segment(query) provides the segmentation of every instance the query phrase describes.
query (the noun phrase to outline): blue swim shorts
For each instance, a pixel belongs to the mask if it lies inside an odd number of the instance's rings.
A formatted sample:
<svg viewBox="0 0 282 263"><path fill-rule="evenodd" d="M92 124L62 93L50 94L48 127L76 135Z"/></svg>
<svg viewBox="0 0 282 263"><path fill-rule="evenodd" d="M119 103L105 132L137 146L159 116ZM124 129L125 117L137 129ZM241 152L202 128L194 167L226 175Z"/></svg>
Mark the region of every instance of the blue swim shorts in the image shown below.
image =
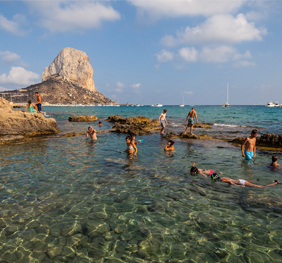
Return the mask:
<svg viewBox="0 0 282 263"><path fill-rule="evenodd" d="M165 120L161 120L161 125L164 129L165 125Z"/></svg>
<svg viewBox="0 0 282 263"><path fill-rule="evenodd" d="M194 125L195 121L194 118L188 118L188 125Z"/></svg>
<svg viewBox="0 0 282 263"><path fill-rule="evenodd" d="M252 151L245 151L245 159L247 160L251 160L254 156L254 152Z"/></svg>

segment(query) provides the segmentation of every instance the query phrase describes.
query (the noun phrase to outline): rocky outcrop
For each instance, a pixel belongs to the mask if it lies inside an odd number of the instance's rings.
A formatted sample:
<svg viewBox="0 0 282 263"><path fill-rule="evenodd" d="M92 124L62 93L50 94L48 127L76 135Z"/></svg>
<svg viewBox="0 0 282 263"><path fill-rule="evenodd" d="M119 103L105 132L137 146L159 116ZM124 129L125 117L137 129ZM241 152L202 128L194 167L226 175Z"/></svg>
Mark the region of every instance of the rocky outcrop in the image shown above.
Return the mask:
<svg viewBox="0 0 282 263"><path fill-rule="evenodd" d="M273 134L267 133L269 134L262 134L261 136L257 137L256 144L258 146L273 147L282 148L282 136L280 135ZM238 137L233 140L230 142L237 144L241 144L247 138L245 137Z"/></svg>
<svg viewBox="0 0 282 263"><path fill-rule="evenodd" d="M59 132L55 119L51 118L45 118L42 114L38 113L32 113L24 112L20 110L13 110L12 105L6 100L0 97L0 136L2 136L3 140L7 140L7 138L12 138L8 136L3 138L4 135L16 135L18 140L20 138L19 135L26 136L33 136L37 135L50 134Z"/></svg>
<svg viewBox="0 0 282 263"><path fill-rule="evenodd" d="M84 51L75 50L77 49L67 47L61 50L50 66L45 69L42 75L42 81L45 81L55 76L62 76L66 80L71 82L91 91L94 91L95 89L93 77L93 68L89 62L89 58Z"/></svg>
<svg viewBox="0 0 282 263"><path fill-rule="evenodd" d="M199 123L195 123L194 126L194 128L200 128L207 129L211 129L211 125L209 124Z"/></svg>
<svg viewBox="0 0 282 263"><path fill-rule="evenodd" d="M186 133L181 133L177 134L172 132L168 132L164 137L164 138L169 139L179 138L184 139L212 139L212 136L205 134L200 134L202 135L196 134L198 135Z"/></svg>
<svg viewBox="0 0 282 263"><path fill-rule="evenodd" d="M97 120L99 119L95 116L94 115L90 116L70 116L68 120L71 122L92 122Z"/></svg>
<svg viewBox="0 0 282 263"><path fill-rule="evenodd" d="M117 115L113 115L108 117L107 121L114 122L115 122L114 126L112 127L119 133L133 133L137 135L141 135L153 133L151 132L155 131L160 130L160 126L158 120L154 119L150 119L146 117L141 116L133 117L124 117Z"/></svg>

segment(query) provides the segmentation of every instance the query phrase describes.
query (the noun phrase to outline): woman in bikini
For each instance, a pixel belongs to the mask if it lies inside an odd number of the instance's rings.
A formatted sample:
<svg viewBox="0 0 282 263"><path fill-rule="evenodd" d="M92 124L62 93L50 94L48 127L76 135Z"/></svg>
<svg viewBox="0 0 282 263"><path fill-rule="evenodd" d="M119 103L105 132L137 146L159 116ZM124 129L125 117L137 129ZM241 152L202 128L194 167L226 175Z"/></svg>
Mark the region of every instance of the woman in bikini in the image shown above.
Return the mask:
<svg viewBox="0 0 282 263"><path fill-rule="evenodd" d="M213 170L208 170L202 169L195 167L195 163L194 163L190 170L190 174L193 175L201 174L202 175L206 177L207 177L215 173L215 171Z"/></svg>
<svg viewBox="0 0 282 263"><path fill-rule="evenodd" d="M251 183L250 182L243 179L233 179L226 177L220 177L215 173L210 176L213 182L217 182L215 181L230 183L228 184L235 185L244 187L246 186L251 187L262 188L266 188L270 186L274 186L275 185L280 184L282 183L275 180L272 184L264 185L258 185Z"/></svg>
<svg viewBox="0 0 282 263"><path fill-rule="evenodd" d="M37 112L37 107L31 103L31 99L30 101L29 99L28 104L26 104L25 110L26 112L35 113Z"/></svg>
<svg viewBox="0 0 282 263"><path fill-rule="evenodd" d="M132 154L137 155L137 152L138 150L135 144L132 140L132 137L131 136L127 136L125 139L127 144L127 149L124 151L128 153L128 154Z"/></svg>

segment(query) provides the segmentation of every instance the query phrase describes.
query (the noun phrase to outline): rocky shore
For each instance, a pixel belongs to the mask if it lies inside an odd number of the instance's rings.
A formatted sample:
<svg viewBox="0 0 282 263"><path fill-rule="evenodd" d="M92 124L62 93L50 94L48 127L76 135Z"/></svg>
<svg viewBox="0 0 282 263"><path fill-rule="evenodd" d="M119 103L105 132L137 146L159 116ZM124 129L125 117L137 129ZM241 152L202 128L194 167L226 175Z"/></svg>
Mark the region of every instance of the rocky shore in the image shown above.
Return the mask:
<svg viewBox="0 0 282 263"><path fill-rule="evenodd" d="M13 110L13 106L9 102L3 98L0 98L0 143L6 143L12 141L18 141L27 138L42 135L52 134L60 132L57 126L56 120L52 118L45 118L42 114L38 113L32 113L24 112L20 110Z"/></svg>

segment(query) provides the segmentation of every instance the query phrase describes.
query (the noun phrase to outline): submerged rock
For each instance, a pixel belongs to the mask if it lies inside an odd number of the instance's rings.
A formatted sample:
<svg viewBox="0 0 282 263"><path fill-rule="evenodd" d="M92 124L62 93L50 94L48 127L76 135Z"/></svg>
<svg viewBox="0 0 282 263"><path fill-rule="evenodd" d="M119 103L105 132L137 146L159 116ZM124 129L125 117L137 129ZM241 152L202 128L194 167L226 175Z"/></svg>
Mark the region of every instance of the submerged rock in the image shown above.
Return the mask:
<svg viewBox="0 0 282 263"><path fill-rule="evenodd" d="M108 117L107 121L111 122L115 122L115 123L113 127L118 133L133 133L137 135L141 135L153 133L151 132L155 131L160 130L160 126L158 120L154 119L151 119L143 116L131 117L124 117L117 115L113 115Z"/></svg>
<svg viewBox="0 0 282 263"><path fill-rule="evenodd" d="M164 138L169 139L177 138L188 139L212 139L212 136L206 134L198 135L186 133L181 133L177 134L172 132L168 132L164 137Z"/></svg>
<svg viewBox="0 0 282 263"><path fill-rule="evenodd" d="M19 135L26 136L33 136L45 134L50 134L59 132L55 119L51 118L45 118L42 114L38 113L33 113L25 112L18 110L13 110L12 105L8 101L3 98L0 98L0 136L7 135L17 135L16 139L20 139Z"/></svg>
<svg viewBox="0 0 282 263"><path fill-rule="evenodd" d="M98 118L96 116L92 115L90 116L70 116L68 120L71 122L92 122L98 120Z"/></svg>

